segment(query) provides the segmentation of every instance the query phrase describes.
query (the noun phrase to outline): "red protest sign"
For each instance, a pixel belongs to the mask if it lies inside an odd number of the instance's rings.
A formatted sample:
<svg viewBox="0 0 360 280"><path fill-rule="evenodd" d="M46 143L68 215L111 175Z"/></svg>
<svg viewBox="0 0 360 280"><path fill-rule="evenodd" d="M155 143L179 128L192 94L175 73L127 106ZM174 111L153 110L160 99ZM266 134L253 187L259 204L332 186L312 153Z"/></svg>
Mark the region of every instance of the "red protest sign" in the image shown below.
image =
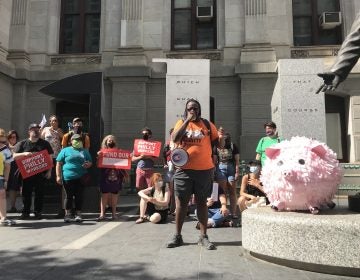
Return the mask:
<svg viewBox="0 0 360 280"><path fill-rule="evenodd" d="M125 169L130 170L131 168L131 152L129 151L117 149L101 149L100 152L98 159L98 167L101 168L106 168Z"/></svg>
<svg viewBox="0 0 360 280"><path fill-rule="evenodd" d="M139 155L141 154L150 156L159 157L161 148L161 142L155 141L146 141L142 139L135 139L134 144L134 153L135 155Z"/></svg>
<svg viewBox="0 0 360 280"><path fill-rule="evenodd" d="M41 151L33 154L29 156L20 158L21 159L16 159L16 162L21 174L24 179L50 169L53 167L53 162L47 150L43 150Z"/></svg>

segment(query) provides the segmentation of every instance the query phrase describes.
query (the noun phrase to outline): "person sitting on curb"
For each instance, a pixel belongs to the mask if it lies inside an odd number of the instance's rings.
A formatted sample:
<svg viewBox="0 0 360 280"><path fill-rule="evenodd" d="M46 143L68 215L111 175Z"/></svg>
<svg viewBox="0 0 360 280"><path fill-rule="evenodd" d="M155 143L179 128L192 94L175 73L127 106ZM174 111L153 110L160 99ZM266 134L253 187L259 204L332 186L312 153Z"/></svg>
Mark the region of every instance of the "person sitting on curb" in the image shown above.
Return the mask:
<svg viewBox="0 0 360 280"><path fill-rule="evenodd" d="M238 205L241 212L248 208L253 204L257 204L261 198L265 199L266 204L270 204L263 190L262 184L260 180L261 164L260 160L251 160L248 164L247 168L249 172L243 176L241 185L240 190L240 196L238 200Z"/></svg>
<svg viewBox="0 0 360 280"><path fill-rule="evenodd" d="M142 223L148 220L153 223L165 223L167 220L168 212L168 208L170 197L169 187L165 185L161 173L155 173L151 176L150 183L150 187L147 188L138 192L138 194L141 198L140 203L140 217L136 220L136 224Z"/></svg>
<svg viewBox="0 0 360 280"><path fill-rule="evenodd" d="M207 198L208 216L207 228L226 227L233 227L233 221L226 219L229 215L229 211L227 208L227 201L226 196L223 189L218 185L213 185L213 190L211 196ZM200 229L200 224L201 223L197 222L196 227L198 229Z"/></svg>

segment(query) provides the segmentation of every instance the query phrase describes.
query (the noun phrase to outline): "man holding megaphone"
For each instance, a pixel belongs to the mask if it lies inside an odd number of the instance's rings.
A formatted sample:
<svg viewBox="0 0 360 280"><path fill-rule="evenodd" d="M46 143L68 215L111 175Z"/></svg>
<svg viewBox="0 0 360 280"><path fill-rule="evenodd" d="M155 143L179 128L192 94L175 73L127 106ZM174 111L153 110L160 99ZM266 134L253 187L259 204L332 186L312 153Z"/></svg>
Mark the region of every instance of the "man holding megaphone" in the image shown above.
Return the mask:
<svg viewBox="0 0 360 280"><path fill-rule="evenodd" d="M201 119L201 107L199 102L194 99L189 99L186 103L184 115L183 119L178 120L174 128L172 139L182 150L174 149L172 157L173 162L177 167L173 177L176 203L176 232L172 239L167 243L167 247L170 248L181 246L183 242L181 231L187 211L187 206L191 196L194 194L197 206L197 214L200 225L200 230L201 234L197 244L203 246L207 249L211 250L215 249L214 244L210 242L206 233L208 216L207 207L207 198L211 192L212 185L212 181L214 174L214 164L212 158L212 145L218 145L218 133L215 125L205 119Z"/></svg>

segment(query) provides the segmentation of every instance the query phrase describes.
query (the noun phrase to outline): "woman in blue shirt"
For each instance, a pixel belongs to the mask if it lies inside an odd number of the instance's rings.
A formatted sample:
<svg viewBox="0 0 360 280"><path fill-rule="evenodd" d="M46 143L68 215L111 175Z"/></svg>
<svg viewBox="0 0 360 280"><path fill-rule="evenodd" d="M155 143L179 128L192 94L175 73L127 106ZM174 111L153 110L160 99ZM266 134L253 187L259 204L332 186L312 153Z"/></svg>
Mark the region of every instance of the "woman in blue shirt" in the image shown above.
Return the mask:
<svg viewBox="0 0 360 280"><path fill-rule="evenodd" d="M73 203L73 196L75 199L75 209L76 213L74 221L78 222L82 222L81 211L83 199L83 191L84 187L81 178L89 172L86 170L92 166L92 159L87 149L84 149L81 139L81 135L75 133L71 138L71 146L65 148L61 150L56 159L57 163L56 168L56 180L58 184L62 184L64 187L66 195L65 200L65 213L64 222L68 223L72 220L71 211Z"/></svg>

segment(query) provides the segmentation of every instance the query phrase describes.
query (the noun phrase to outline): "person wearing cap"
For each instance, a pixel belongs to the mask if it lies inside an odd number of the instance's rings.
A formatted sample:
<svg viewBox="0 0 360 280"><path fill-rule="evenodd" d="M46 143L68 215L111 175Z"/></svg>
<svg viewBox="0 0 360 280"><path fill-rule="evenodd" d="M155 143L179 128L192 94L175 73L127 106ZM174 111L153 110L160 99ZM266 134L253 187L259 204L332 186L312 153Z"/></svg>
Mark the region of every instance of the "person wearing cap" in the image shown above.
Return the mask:
<svg viewBox="0 0 360 280"><path fill-rule="evenodd" d="M64 186L65 194L65 213L64 222L69 223L72 219L71 212L73 204L73 198L75 198L75 213L74 222L82 222L82 218L81 214L83 199L83 193L84 185L82 179L88 172L87 170L92 166L92 159L88 150L84 148L80 134L73 134L71 137L71 146L62 149L56 159L57 162L56 167L56 180L58 184Z"/></svg>
<svg viewBox="0 0 360 280"><path fill-rule="evenodd" d="M13 157L11 152L7 146L7 140L6 135L4 129L0 128L0 226L10 226L14 223L11 220L7 219L6 204L6 195L7 183L8 183L11 164L13 161Z"/></svg>
<svg viewBox="0 0 360 280"><path fill-rule="evenodd" d="M32 192L35 192L34 206L34 210L35 218L40 219L42 218L43 201L44 193L44 189L45 179L51 179L51 169L47 170L47 171L33 175L33 176L23 179L23 190L22 188L23 204L24 204L22 212L21 219L28 219L30 216L30 212L32 201ZM53 152L50 144L45 140L40 138L40 126L35 123L31 123L28 128L28 138L17 143L14 148L14 153L13 155L14 159L20 158L26 156L45 150L47 150L48 154L52 156Z"/></svg>
<svg viewBox="0 0 360 280"><path fill-rule="evenodd" d="M274 122L270 121L266 123L265 122L264 127L266 136L261 138L259 142L258 143L256 150L256 160L260 160L261 161L261 165L263 166L267 157L266 158L265 150L269 147L277 143L281 142L281 140L278 135L276 129L276 125Z"/></svg>
<svg viewBox="0 0 360 280"><path fill-rule="evenodd" d="M265 197L267 205L269 203L264 192L262 184L260 180L261 164L260 160L253 160L248 163L247 168L247 172L242 178L240 190L240 196L238 200L238 205L241 212L242 212L249 207L247 206L258 201L260 197Z"/></svg>
<svg viewBox="0 0 360 280"><path fill-rule="evenodd" d="M63 136L61 144L63 148L66 147L71 146L71 139L72 135L77 134L78 134L81 136L81 140L83 143L83 148L88 149L90 148L90 138L88 134L84 132L83 131L83 122L81 118L77 117L75 117L72 122L72 125L73 129L71 130Z"/></svg>

